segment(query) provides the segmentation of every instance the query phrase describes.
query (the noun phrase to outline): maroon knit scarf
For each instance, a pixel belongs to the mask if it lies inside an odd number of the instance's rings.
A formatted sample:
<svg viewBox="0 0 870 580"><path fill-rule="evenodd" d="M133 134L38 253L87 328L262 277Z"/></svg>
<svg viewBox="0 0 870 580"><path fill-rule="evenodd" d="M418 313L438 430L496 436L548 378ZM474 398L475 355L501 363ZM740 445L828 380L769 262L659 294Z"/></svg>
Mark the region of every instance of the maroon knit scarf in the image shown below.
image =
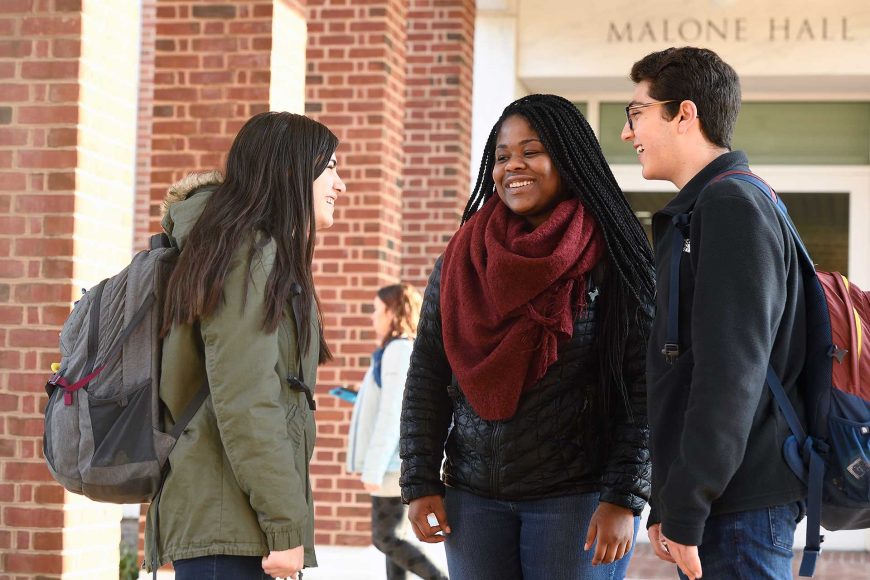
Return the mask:
<svg viewBox="0 0 870 580"><path fill-rule="evenodd" d="M558 343L572 337L574 317L586 304L586 274L596 265L603 253L604 243L594 218L575 197L560 203L546 221L531 232L525 220L509 209L495 194L456 234L446 249L442 268L441 299L443 342L450 365L467 399L477 414L485 420L508 420L516 411L521 393L538 383L550 365L556 361Z"/></svg>

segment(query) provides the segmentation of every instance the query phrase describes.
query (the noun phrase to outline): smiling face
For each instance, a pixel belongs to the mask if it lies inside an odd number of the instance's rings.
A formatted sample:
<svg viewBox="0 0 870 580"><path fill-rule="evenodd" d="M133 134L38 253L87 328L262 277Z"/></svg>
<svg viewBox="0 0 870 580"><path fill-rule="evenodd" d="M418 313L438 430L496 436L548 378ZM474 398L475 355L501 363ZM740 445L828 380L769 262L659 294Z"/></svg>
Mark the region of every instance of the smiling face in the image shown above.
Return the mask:
<svg viewBox="0 0 870 580"><path fill-rule="evenodd" d="M642 167L642 174L645 179L676 181L680 172L680 168L675 139L677 131L678 118L666 119L664 105L658 104L630 110L633 128L629 127L626 120L621 136L622 140L632 143ZM658 100L649 95L649 81L641 81L636 86L629 106L654 103Z"/></svg>
<svg viewBox="0 0 870 580"><path fill-rule="evenodd" d="M525 118L516 114L504 120L497 136L494 165L492 175L498 196L512 212L524 218L534 228L544 222L552 213L557 204L569 196L563 191L559 174L549 154L536 133Z"/></svg>
<svg viewBox="0 0 870 580"><path fill-rule="evenodd" d="M316 229L325 229L333 226L335 203L338 195L346 190L345 185L337 173L337 161L335 155L333 154L326 168L313 183L313 207Z"/></svg>

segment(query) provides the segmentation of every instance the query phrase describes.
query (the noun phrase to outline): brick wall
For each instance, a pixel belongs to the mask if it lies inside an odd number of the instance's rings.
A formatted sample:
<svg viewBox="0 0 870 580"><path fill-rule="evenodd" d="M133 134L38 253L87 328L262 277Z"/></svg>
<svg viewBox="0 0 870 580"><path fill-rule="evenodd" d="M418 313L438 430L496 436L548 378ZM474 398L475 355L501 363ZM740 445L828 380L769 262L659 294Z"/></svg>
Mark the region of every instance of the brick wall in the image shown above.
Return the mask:
<svg viewBox="0 0 870 580"><path fill-rule="evenodd" d="M63 564L61 557L64 496L63 489L54 484L41 458L41 410L44 398L42 388L57 345L57 330L67 313L71 290L73 245L72 240L76 151L76 134L81 17L74 5L71 10L49 14L49 6L37 7L33 0L0 3L0 225L0 401L0 567L9 579L36 573L59 578Z"/></svg>
<svg viewBox="0 0 870 580"><path fill-rule="evenodd" d="M338 152L340 172L349 189L337 205L335 226L321 234L315 260L318 289L324 301L328 338L338 357L319 373L320 393L333 386L359 383L367 367L375 343L368 316L376 289L404 278L422 289L432 264L456 228L459 214L467 198L474 4L471 0L448 2L426 0L369 2L360 6L337 1L308 1L309 40L306 112L329 126L343 142ZM318 441L312 469L316 503L317 543L366 545L370 542L369 499L357 477L346 474L343 466L351 406L327 395L318 397Z"/></svg>
<svg viewBox="0 0 870 580"><path fill-rule="evenodd" d="M43 388L51 362L58 360L57 333L70 308L76 287L88 285L116 269L130 257L133 138L135 125L136 53L124 46L126 38L135 38L138 30L138 6L91 2L83 12L81 0L8 0L0 3L0 310L0 520L0 568L3 578L91 578L117 571L119 508L102 506L65 492L53 481L45 467L41 451ZM110 30L102 30L107 20L119 24Z"/></svg>
<svg viewBox="0 0 870 580"><path fill-rule="evenodd" d="M151 204L151 148L153 111L156 21L157 0L141 0L140 64L139 69L138 118L136 153L136 187L134 217L134 246L137 251L147 247L152 227L155 223L151 212L159 211L159 206Z"/></svg>
<svg viewBox="0 0 870 580"><path fill-rule="evenodd" d="M152 124L149 231L159 231L159 207L169 185L190 171L221 167L234 136L247 119L270 108L270 82L273 0L251 0L228 3L205 0L192 0L178 2L158 1L157 6ZM301 5L293 3L297 10L301 13Z"/></svg>
<svg viewBox="0 0 870 580"><path fill-rule="evenodd" d="M320 393L332 386L357 383L362 377L374 347L369 315L374 294L379 287L399 280L401 252L401 174L403 166L405 79L405 32L406 4L401 0L387 0L351 3L340 0L308 0L307 100L306 113L329 126L342 142L337 153L340 173L349 190L337 201L334 227L319 234L319 246L315 255L316 284L324 303L327 338L336 355L336 360L319 372L318 385ZM369 500L357 478L344 474L345 445L350 406L327 394L318 398L318 438L312 470L317 516L316 543L369 544Z"/></svg>
<svg viewBox="0 0 870 580"><path fill-rule="evenodd" d="M473 0L411 0L408 15L407 99L405 116L404 179L402 227L402 279L423 290L436 257L440 255L457 228L470 191L471 100L475 4Z"/></svg>

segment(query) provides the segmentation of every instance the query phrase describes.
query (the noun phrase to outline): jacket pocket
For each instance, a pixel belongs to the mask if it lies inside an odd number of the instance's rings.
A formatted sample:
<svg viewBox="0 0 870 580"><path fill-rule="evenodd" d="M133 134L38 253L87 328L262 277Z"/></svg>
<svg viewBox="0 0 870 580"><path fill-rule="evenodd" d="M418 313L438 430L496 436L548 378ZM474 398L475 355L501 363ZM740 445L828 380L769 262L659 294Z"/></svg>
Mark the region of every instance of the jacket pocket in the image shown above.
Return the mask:
<svg viewBox="0 0 870 580"><path fill-rule="evenodd" d="M833 475L830 479L833 486L850 500L856 502L870 502L870 422L854 421L831 415L829 419L829 431L832 444L832 450L830 460L832 467L830 471Z"/></svg>

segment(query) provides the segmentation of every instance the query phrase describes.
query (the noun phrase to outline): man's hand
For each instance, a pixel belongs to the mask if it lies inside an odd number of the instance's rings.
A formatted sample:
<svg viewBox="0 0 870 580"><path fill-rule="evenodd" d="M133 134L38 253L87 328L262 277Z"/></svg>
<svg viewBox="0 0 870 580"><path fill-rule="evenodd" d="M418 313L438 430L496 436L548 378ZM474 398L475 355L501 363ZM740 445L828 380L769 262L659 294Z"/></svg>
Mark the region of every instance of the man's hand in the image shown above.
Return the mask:
<svg viewBox="0 0 870 580"><path fill-rule="evenodd" d="M676 563L675 561L667 549L667 545L664 540L664 538L661 534L661 524L655 524L650 526L647 531L650 543L657 557L665 562Z"/></svg>
<svg viewBox="0 0 870 580"><path fill-rule="evenodd" d="M381 485L363 482L364 489L368 492L370 493L379 491L381 489Z"/></svg>
<svg viewBox="0 0 870 580"><path fill-rule="evenodd" d="M588 550L596 543L596 549L592 561L592 565L609 564L622 558L631 548L634 534L634 516L632 510L606 502L601 502L590 520L584 550Z"/></svg>
<svg viewBox="0 0 870 580"><path fill-rule="evenodd" d="M408 516L415 534L420 541L428 543L439 543L445 541L445 536L436 534L442 530L446 535L451 532L444 507L443 498L439 495L419 497L409 503L409 512ZM437 525L429 525L428 514L434 514Z"/></svg>
<svg viewBox="0 0 870 580"><path fill-rule="evenodd" d="M303 568L304 562L304 549L301 545L292 549L274 552L270 552L268 557L264 557L261 562L264 572L274 578L288 578L292 580L296 580L298 572Z"/></svg>
<svg viewBox="0 0 870 580"><path fill-rule="evenodd" d="M702 577L702 569L697 546L687 546L666 538L662 536L666 548L680 569L690 580L694 580Z"/></svg>

